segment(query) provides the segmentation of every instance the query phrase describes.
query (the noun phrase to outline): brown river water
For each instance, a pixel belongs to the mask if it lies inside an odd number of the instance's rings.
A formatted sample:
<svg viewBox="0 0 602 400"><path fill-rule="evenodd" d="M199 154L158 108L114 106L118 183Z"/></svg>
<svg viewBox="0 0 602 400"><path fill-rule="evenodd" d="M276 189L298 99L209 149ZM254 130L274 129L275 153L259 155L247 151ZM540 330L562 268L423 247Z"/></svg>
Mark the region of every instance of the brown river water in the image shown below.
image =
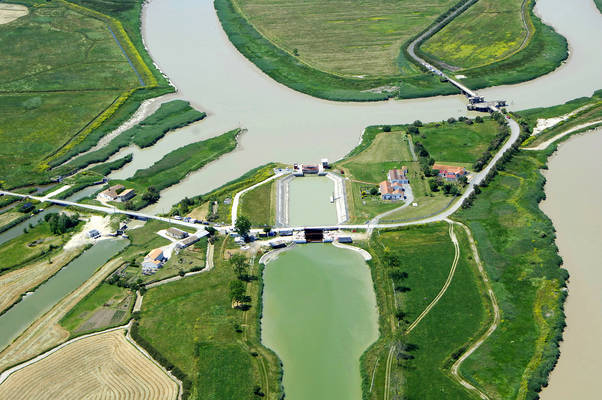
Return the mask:
<svg viewBox="0 0 602 400"><path fill-rule="evenodd" d="M547 199L541 205L542 210L552 219L557 232L557 243L566 268L570 274L568 299L565 305L567 327L564 333L564 341L560 346L561 353L558 364L550 376L549 387L542 392L543 400L578 399L593 399L599 395L599 380L602 368L602 186L598 181L602 164L600 153L602 146L602 129L575 137L560 145L558 152L549 159L549 169L545 174L547 181L545 188Z"/></svg>

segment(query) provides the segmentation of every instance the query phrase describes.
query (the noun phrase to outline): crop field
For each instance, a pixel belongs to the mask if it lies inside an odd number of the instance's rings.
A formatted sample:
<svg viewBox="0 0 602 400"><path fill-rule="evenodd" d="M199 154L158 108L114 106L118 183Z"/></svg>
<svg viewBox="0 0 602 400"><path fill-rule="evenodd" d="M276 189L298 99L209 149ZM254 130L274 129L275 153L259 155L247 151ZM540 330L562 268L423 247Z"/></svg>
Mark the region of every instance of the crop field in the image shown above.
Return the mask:
<svg viewBox="0 0 602 400"><path fill-rule="evenodd" d="M34 288L46 280L57 272L79 254L82 249L74 249L62 251L51 257L42 259L1 275L0 276L0 313L18 300L21 295Z"/></svg>
<svg viewBox="0 0 602 400"><path fill-rule="evenodd" d="M64 347L45 358L14 373L0 387L0 397L8 399L41 399L71 398L75 399L114 398L130 400L176 399L178 394L178 385L156 365L125 339L124 330L116 330L79 340Z"/></svg>
<svg viewBox="0 0 602 400"><path fill-rule="evenodd" d="M61 326L74 334L87 333L87 332L96 331L123 324L128 318L134 299L133 293L128 289L106 283L102 283L73 308L68 313L60 322Z"/></svg>
<svg viewBox="0 0 602 400"><path fill-rule="evenodd" d="M302 2L287 0L233 0L255 28L278 46L290 53L298 56L301 61L319 70L348 76L361 75L367 76L417 73L417 69L400 55L403 43L424 29L456 2L452 0L428 0L424 1L406 0L399 2L372 0L357 2L348 0L338 1L307 0Z"/></svg>
<svg viewBox="0 0 602 400"><path fill-rule="evenodd" d="M521 7L525 0L508 0L504 1L492 0L480 0L446 26L422 45L421 49L429 55L450 65L462 68L470 68L498 61L520 48L528 33L521 19Z"/></svg>
<svg viewBox="0 0 602 400"><path fill-rule="evenodd" d="M276 195L275 191L276 185L274 181L272 181L258 187L244 194L241 199L239 211L239 215L247 216L253 225L258 226L266 225L271 226L275 223L275 211Z"/></svg>
<svg viewBox="0 0 602 400"><path fill-rule="evenodd" d="M428 124L420 128L420 135L415 137L413 141L422 143L426 148L432 157L438 162L451 162L469 164L474 163L482 154L487 149L490 142L499 132L499 126L496 121L489 119L485 119L483 123L473 123L471 126L459 121L452 123L445 122Z"/></svg>
<svg viewBox="0 0 602 400"><path fill-rule="evenodd" d="M555 363L564 322L562 307L565 295L562 290L568 277L568 272L560 267L562 259L558 256L553 225L537 205L545 197L543 187L545 180L539 171L544 166L549 152L521 152L505 165L504 170L477 196L472 207L459 212L457 217L470 227L477 243L480 254L497 296L502 316L500 326L463 365L460 372L469 380L495 398L533 398L540 387L546 384L548 373Z"/></svg>

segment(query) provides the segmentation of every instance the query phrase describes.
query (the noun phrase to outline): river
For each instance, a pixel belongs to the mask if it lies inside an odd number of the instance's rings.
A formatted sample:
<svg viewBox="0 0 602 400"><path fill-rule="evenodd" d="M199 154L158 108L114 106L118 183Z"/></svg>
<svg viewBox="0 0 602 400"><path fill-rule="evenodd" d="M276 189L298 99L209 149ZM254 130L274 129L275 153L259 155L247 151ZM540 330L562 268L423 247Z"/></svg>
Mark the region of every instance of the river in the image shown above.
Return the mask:
<svg viewBox="0 0 602 400"><path fill-rule="evenodd" d="M570 272L569 294L565 307L567 327L560 348L561 353L558 364L551 374L549 386L543 390L541 396L543 400L578 399L589 399L597 397L600 389L599 377L602 366L602 260L602 187L599 183L599 172L602 168L602 160L599 154L602 147L602 129L594 133L588 133L573 138L559 146L559 151L549 159L549 169L545 174L547 181L545 188L547 199L541 205L542 210L552 219L557 232L557 244L564 263L564 267Z"/></svg>
<svg viewBox="0 0 602 400"><path fill-rule="evenodd" d="M24 298L5 313L0 316L0 350L4 349L9 343L21 333L39 317L49 310L62 298L83 284L95 271L126 246L128 242L124 240L102 240L67 265L32 293Z"/></svg>
<svg viewBox="0 0 602 400"><path fill-rule="evenodd" d="M284 370L283 383L287 400L329 400L334 399L357 400L362 399L359 359L368 346L378 338L378 314L370 271L360 254L326 244L299 245L279 255L277 259L269 263L264 270L264 299L262 325L262 340L264 344L274 350L282 360Z"/></svg>
<svg viewBox="0 0 602 400"><path fill-rule="evenodd" d="M415 120L434 121L465 114L466 99L461 96L452 96L373 103L345 103L320 100L294 91L273 81L239 53L228 40L219 23L211 0L151 0L143 10L143 36L154 60L178 88L180 96L209 114L204 121L165 136L157 145L142 150L135 148L123 149L116 158L132 151L135 159L122 170L113 173L112 178L127 178L140 168L148 167L168 152L188 143L208 138L240 126L248 129L248 133L241 137L239 149L193 173L181 183L163 191L161 200L145 211L156 213L167 211L176 201L209 191L259 165L271 161L298 162L314 162L325 156L333 160L341 157L357 145L363 129L372 124L410 122ZM538 0L535 12L569 40L571 52L568 62L551 74L523 84L486 89L480 92L488 98L509 100L513 110L557 104L581 96L590 96L595 88L602 88L602 52L594 51L602 34L602 18L591 0Z"/></svg>

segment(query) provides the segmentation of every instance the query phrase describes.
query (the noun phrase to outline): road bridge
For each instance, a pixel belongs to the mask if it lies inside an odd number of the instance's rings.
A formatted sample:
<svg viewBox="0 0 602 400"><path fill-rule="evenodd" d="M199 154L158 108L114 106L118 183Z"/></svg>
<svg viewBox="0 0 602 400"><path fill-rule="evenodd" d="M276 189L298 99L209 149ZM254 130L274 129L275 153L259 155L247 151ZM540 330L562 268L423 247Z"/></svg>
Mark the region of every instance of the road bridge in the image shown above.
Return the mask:
<svg viewBox="0 0 602 400"><path fill-rule="evenodd" d="M499 111L499 107L505 105L505 102L485 102L484 98L478 95L476 91L469 88L457 80L450 77L438 68L425 60L416 54L416 47L425 40L433 35L452 20L478 1L476 0L469 0L456 10L451 13L441 21L430 28L421 34L408 45L407 51L411 58L434 74L444 79L460 90L469 100L471 104L468 107L469 110L489 112L494 112ZM479 103L481 106L474 106Z"/></svg>

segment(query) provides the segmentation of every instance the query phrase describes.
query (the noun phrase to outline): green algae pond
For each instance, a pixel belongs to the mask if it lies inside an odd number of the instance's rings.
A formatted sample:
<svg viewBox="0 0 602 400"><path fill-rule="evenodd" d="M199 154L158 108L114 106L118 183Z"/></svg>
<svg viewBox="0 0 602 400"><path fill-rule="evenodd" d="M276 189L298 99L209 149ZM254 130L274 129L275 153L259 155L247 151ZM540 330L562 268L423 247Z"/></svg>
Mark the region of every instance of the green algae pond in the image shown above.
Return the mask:
<svg viewBox="0 0 602 400"><path fill-rule="evenodd" d="M360 255L355 252L335 247L329 244L311 244L298 246L281 254L273 261L269 262L264 271L264 284L262 330L262 342L279 356L283 363L283 383L286 400L330 400L334 399L357 400L362 399L360 368L360 356L378 337L378 314L375 295L369 267Z"/></svg>

